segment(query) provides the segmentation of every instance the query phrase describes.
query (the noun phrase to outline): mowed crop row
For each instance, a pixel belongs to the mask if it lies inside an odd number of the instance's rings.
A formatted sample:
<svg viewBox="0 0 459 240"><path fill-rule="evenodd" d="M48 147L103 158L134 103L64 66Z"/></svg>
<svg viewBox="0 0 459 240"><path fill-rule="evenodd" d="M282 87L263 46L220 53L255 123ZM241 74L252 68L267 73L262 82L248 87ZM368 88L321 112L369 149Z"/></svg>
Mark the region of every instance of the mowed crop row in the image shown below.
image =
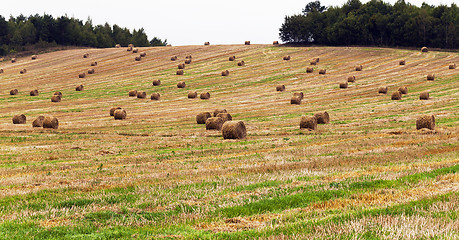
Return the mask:
<svg viewBox="0 0 459 240"><path fill-rule="evenodd" d="M204 238L282 237L286 236L319 237L328 235L357 236L368 233L378 236L390 234L404 238L411 232L420 238L426 234L447 237L458 233L456 217L446 217L448 212L457 215L457 204L459 148L458 140L459 76L457 69L448 69L449 64L459 62L458 53L375 48L299 47L282 47L263 45L214 45L149 48L138 48L147 55L139 61L133 60L137 55L122 48L69 50L38 55L37 59L19 58L16 63L2 62L0 78L0 231L8 235L44 237L51 236L64 237L68 234L96 234L91 236L105 238L138 236ZM202 111L211 111L223 107L237 120L245 121L248 136L242 140L223 140L220 131L208 131L196 122L195 116ZM330 114L330 123L318 126L315 131L299 129L300 117L324 111ZM40 115L59 118L58 130L32 129L32 121ZM416 118L425 113L436 117L436 130L416 130ZM432 224L426 229L398 228L395 219L402 220L411 217ZM127 96L130 90L161 93L160 100L140 99ZM126 119L119 121L108 115L111 107L122 107L127 113ZM210 92L210 100L188 99L188 91ZM398 101L391 100L391 93L405 85L409 92ZM300 105L289 104L292 93L301 91L305 96ZM177 67L189 55L193 56L191 64L186 64L183 76L176 75ZM26 114L27 124L13 124L11 120L15 114ZM338 85L351 75L356 79L345 89L340 89ZM414 206L436 209L442 214L425 214ZM50 102L55 91L62 92L62 102ZM79 79L78 74L86 71L94 67L95 73ZM429 90L430 100L419 100L419 93ZM388 94L378 94L379 86L388 86ZM374 223L386 223L387 228L373 228ZM360 229L342 228L357 222ZM176 86L179 81L186 81L186 87L180 89ZM309 65L314 57L320 57L318 65ZM435 81L426 81L427 74L435 74ZM286 85L285 91L275 91L278 84ZM9 95L10 89L18 89L19 95ZM29 91L39 90L39 96L30 96ZM79 84L84 85L84 91L74 91ZM363 65L363 71L355 71L355 65ZM306 73L306 67L314 67L313 73ZM151 84L157 79L161 80L159 87ZM319 75L319 69L326 69L326 74ZM179 56L177 61L170 61L171 56ZM228 61L229 56L236 56L235 61ZM399 60L406 60L406 65L399 65ZM227 69L230 76L220 76ZM245 66L236 66L243 59ZM97 66L89 67L96 60Z"/></svg>

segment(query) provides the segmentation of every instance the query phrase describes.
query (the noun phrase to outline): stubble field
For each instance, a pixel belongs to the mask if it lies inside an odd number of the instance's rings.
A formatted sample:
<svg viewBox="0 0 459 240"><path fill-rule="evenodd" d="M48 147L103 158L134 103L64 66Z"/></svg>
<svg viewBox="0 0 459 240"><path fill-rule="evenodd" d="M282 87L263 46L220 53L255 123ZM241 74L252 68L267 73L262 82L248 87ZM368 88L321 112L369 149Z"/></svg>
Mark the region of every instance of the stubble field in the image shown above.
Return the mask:
<svg viewBox="0 0 459 240"><path fill-rule="evenodd" d="M1 61L0 88L0 239L85 238L107 239L120 238L236 238L301 239L338 237L395 239L438 238L459 239L459 69L447 69L450 63L459 63L459 53L434 51L427 52L386 48L332 47L279 47L267 45L218 45L142 48L148 55L140 61L133 60L136 55L124 48L67 50L38 55L38 59L21 58L15 63ZM248 138L240 140L224 140L220 131L206 131L205 126L196 124L195 116L202 111L224 108L237 120L245 121ZM328 111L331 121L313 131L299 129L300 116L312 116L319 111ZM32 128L32 121L40 115L59 118L59 129ZM416 130L416 118L424 114L435 115L436 130ZM110 108L118 106L127 111L127 119L119 121L109 116ZM211 93L210 100L188 99L187 93L192 90ZM183 76L176 75L177 66L188 55L192 55L192 63L186 65ZM391 94L402 86L407 86L409 92L398 101L391 100ZM292 93L301 91L305 97L300 105L289 104ZM128 97L129 90L147 91L147 99ZM26 114L27 124L13 124L11 118L17 114ZM338 84L353 75L357 78L347 89L339 89ZM305 73L313 57L321 58L313 73ZM63 92L62 102L54 103L49 100L55 91ZM421 91L430 91L430 100L418 100ZM388 86L389 94L377 94L379 86ZM162 94L159 101L150 100L149 95L154 92ZM90 68L95 68L95 74L77 77ZM176 88L178 81L186 81L186 89ZM285 84L285 92L276 92L277 84ZM426 75L435 73L435 81L426 81ZM29 91L39 89L39 96L29 96ZM152 86L152 80L161 79L161 86ZM19 95L8 95L13 88L19 89ZM75 91L75 86L84 84L84 91ZM220 76L223 70L230 70L229 77ZM318 75L318 69L327 69L326 75ZM355 71L355 65L363 65L363 71ZM245 60L245 66L236 66L239 60ZM286 55L292 56L290 61L281 60ZM18 74L22 68L27 68L26 74ZM237 61L227 61L233 54ZM405 58L406 66L398 65ZM176 54L178 61L169 60ZM97 66L89 67L96 60Z"/></svg>

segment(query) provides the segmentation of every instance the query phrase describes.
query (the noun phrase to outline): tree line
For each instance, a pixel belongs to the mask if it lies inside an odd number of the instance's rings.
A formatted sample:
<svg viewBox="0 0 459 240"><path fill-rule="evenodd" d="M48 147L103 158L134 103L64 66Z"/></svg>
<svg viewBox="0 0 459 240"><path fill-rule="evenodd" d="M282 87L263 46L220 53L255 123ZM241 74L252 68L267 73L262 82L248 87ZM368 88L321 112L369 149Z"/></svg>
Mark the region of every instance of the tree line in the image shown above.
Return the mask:
<svg viewBox="0 0 459 240"><path fill-rule="evenodd" d="M63 16L56 18L50 15L45 14L41 16L37 15L26 17L22 15L15 17L12 16L7 20L0 14L0 56L25 50L29 46L53 46L57 45L70 46L81 46L103 48L112 47L119 43L122 46L126 46L131 43L138 47L155 46L163 46L167 44L167 40L162 40L156 37L149 41L147 36L143 28L135 29L131 32L129 29L120 27L116 24L111 27L108 23L94 26L90 17L86 22L72 17Z"/></svg>
<svg viewBox="0 0 459 240"><path fill-rule="evenodd" d="M280 37L282 41L290 43L310 43L328 45L360 45L406 47L420 47L424 46L438 48L459 48L459 9L456 4L435 6L424 3L419 7L407 3L403 0L399 0L392 5L379 0L372 0L364 4L357 0L349 0L340 7L335 6L323 7L319 1L309 2L299 15L287 16L280 29Z"/></svg>

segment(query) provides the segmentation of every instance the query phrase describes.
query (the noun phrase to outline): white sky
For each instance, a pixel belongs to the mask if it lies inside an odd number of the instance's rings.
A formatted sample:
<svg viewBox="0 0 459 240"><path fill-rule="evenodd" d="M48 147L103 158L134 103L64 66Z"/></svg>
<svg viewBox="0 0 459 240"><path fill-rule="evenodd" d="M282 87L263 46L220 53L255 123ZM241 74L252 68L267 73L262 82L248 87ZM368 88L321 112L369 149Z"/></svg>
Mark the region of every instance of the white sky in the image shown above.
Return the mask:
<svg viewBox="0 0 459 240"><path fill-rule="evenodd" d="M275 1L245 0L220 1L216 0L173 0L151 1L143 0L121 1L95 0L80 0L76 1L54 0L11 0L0 7L0 15L8 19L10 15L17 16L22 13L26 16L46 13L51 15L55 18L66 14L70 17L74 17L84 21L90 16L94 25L108 23L112 25L116 24L129 29L137 29L143 27L150 39L156 36L175 46L180 45L200 45L207 41L213 44L240 44L249 39L252 43L271 43L279 38L279 29L286 15L291 15L300 13L307 3L314 0L279 0ZM445 4L449 6L456 0L404 0L419 7L423 2L433 5ZM322 0L321 5L326 6L340 6L348 0ZM397 0L384 0L392 4ZM362 4L368 0L361 0Z"/></svg>

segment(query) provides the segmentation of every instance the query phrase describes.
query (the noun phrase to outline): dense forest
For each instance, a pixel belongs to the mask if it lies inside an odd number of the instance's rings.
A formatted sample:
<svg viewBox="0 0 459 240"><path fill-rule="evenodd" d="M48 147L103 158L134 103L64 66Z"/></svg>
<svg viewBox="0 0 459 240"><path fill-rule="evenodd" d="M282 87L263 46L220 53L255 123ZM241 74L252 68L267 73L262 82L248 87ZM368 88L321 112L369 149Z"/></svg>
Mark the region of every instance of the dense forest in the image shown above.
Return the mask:
<svg viewBox="0 0 459 240"><path fill-rule="evenodd" d="M459 9L457 4L433 6L423 3L421 8L401 0L392 5L379 0L372 0L364 4L357 0L349 0L340 7L326 7L321 5L320 1L311 2L306 5L301 14L285 17L285 21L280 28L280 37L284 42L295 43L310 43L328 45L360 45L406 47L419 47L424 46L438 48L459 48Z"/></svg>
<svg viewBox="0 0 459 240"><path fill-rule="evenodd" d="M44 14L43 16L38 15L26 17L22 15L15 17L10 17L8 21L0 14L0 55L4 55L21 51L28 49L32 46L42 47L62 45L63 46L80 46L104 48L108 47L112 47L116 44L121 44L121 46L126 46L131 43L138 47L153 46L165 46L167 42L155 37L150 42L143 28L131 31L126 28L122 28L117 25L111 26L107 23L103 25L99 25L93 26L91 19L89 19L84 23L80 20L63 16L54 19L51 15Z"/></svg>

